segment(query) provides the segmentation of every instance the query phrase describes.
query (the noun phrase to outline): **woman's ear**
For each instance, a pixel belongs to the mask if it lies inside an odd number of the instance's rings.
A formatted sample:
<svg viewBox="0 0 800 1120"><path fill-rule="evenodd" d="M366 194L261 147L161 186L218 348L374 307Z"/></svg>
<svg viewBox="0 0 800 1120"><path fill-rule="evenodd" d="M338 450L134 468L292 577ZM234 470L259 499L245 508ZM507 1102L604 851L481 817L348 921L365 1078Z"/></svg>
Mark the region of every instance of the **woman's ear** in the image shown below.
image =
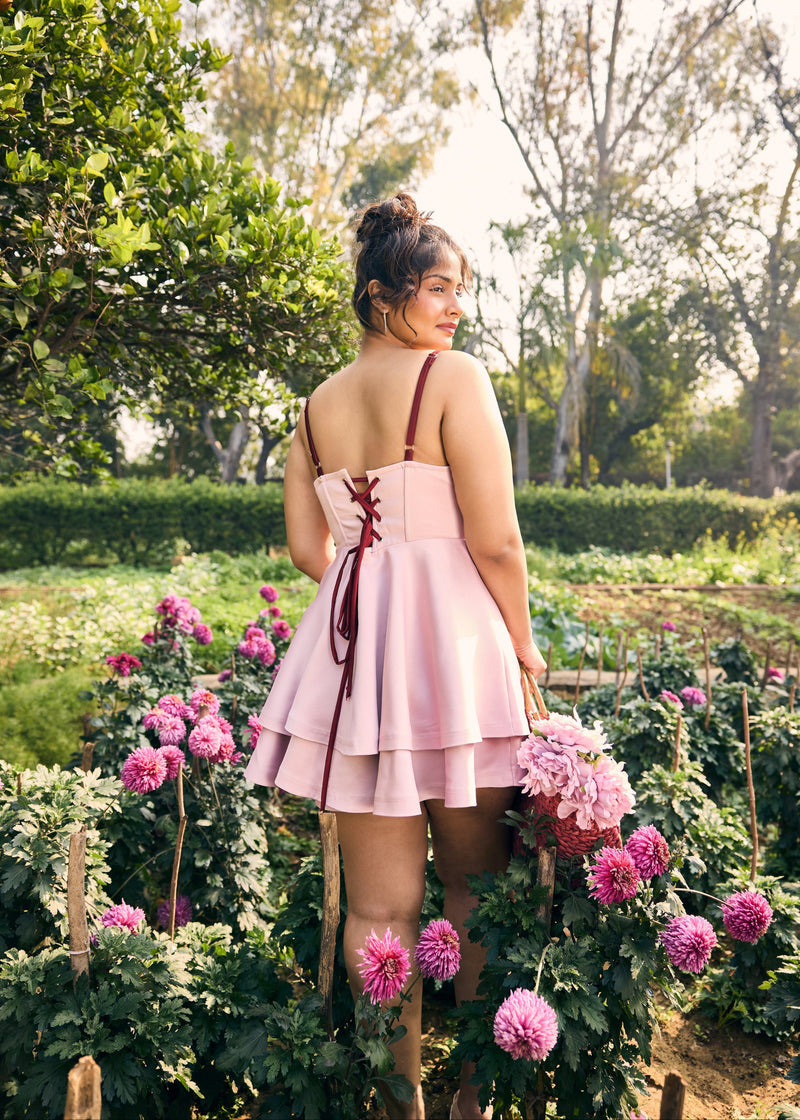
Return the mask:
<svg viewBox="0 0 800 1120"><path fill-rule="evenodd" d="M376 308L381 313L389 309L385 302L384 289L378 280L373 279L369 281L367 289L371 301ZM384 306L380 306L383 302Z"/></svg>

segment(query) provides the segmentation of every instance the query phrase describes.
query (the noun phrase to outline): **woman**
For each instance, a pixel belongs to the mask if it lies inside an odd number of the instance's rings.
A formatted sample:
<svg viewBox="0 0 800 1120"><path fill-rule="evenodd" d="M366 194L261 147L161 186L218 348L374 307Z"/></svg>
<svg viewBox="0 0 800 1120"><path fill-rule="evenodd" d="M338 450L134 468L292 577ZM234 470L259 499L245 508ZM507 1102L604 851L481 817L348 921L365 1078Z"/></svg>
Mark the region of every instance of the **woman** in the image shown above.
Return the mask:
<svg viewBox="0 0 800 1120"><path fill-rule="evenodd" d="M519 662L539 674L545 665L531 637L525 556L516 516L508 445L489 377L480 363L464 353L450 352L470 271L462 250L404 194L366 209L357 232L355 311L365 331L357 358L313 392L290 448L285 471L285 511L290 554L296 566L321 584L302 620L260 718L263 730L245 774L253 781L282 788L336 812L348 903L344 947L351 987L361 991L358 953L373 928L380 936L388 926L412 954L418 935L430 827L436 869L445 889L445 913L461 938L462 966L454 981L457 1000L473 999L485 954L467 938L463 923L474 903L466 876L505 868L511 831L501 822L521 777L515 753L527 729L519 680ZM420 1080L421 1001L418 986L401 1014L407 1033L394 1047L395 1067L417 1088L410 1106L387 1097L390 1117L425 1117ZM481 1117L471 1067L464 1067L451 1116Z"/></svg>

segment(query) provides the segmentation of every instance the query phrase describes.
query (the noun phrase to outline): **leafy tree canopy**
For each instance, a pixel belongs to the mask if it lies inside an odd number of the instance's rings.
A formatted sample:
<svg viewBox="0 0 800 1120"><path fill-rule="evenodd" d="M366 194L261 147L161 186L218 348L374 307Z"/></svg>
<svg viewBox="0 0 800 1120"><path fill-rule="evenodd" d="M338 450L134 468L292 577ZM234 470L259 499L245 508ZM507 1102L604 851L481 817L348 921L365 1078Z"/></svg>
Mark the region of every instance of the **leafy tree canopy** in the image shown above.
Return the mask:
<svg viewBox="0 0 800 1120"><path fill-rule="evenodd" d="M98 450L83 432L82 413L100 400L133 405L155 398L205 400L217 405L267 406L279 384L301 393L340 364L352 338L339 246L308 227L292 202L280 202L280 184L269 178L259 181L229 145L221 156L212 155L186 127L184 106L202 97L201 80L224 65L224 57L207 42L181 43L176 0L23 0L0 17L0 439L6 456L21 468L19 433L24 433L24 460L70 472L79 457Z"/></svg>

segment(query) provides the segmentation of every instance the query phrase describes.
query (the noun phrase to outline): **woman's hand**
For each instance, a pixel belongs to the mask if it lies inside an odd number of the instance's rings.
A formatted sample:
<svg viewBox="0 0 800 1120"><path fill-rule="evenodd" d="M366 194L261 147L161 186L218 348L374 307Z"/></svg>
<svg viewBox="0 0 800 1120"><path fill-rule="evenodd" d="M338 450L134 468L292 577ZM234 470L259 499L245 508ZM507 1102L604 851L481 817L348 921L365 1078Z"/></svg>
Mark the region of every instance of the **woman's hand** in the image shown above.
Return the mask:
<svg viewBox="0 0 800 1120"><path fill-rule="evenodd" d="M538 648L535 642L532 640L523 647L515 647L515 653L521 665L528 669L536 679L543 673L546 668L546 662Z"/></svg>

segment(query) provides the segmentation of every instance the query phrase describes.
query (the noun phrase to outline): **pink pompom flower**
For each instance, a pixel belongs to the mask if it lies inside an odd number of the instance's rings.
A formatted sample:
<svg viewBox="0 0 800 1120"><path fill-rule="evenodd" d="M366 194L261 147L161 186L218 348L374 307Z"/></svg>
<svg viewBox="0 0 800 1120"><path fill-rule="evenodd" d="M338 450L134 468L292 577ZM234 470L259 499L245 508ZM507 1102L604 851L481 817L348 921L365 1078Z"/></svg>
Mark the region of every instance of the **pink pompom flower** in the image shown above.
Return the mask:
<svg viewBox="0 0 800 1120"><path fill-rule="evenodd" d="M259 593L264 600L269 603L275 602L279 597L277 590L271 585L266 584L260 588Z"/></svg>
<svg viewBox="0 0 800 1120"><path fill-rule="evenodd" d="M770 666L767 671L768 678L772 680L781 681L784 679L784 675L783 671L776 667Z"/></svg>
<svg viewBox="0 0 800 1120"><path fill-rule="evenodd" d="M192 632L192 636L199 645L209 645L213 640L213 634L210 627L204 623L199 622L194 625Z"/></svg>
<svg viewBox="0 0 800 1120"><path fill-rule="evenodd" d="M249 749L254 749L255 747L261 732L263 730L262 726L256 717L252 715L248 717L248 725L250 729L250 734L248 744Z"/></svg>
<svg viewBox="0 0 800 1120"><path fill-rule="evenodd" d="M276 620L272 625L272 633L279 639L286 639L290 637L292 632L290 625L282 618Z"/></svg>
<svg viewBox="0 0 800 1120"><path fill-rule="evenodd" d="M745 890L733 894L722 903L723 920L725 927L733 938L740 941L754 943L766 932L772 922L773 912L766 898L755 890Z"/></svg>
<svg viewBox="0 0 800 1120"><path fill-rule="evenodd" d="M183 719L191 718L192 710L178 694L165 694L158 702L157 707L162 711L170 715Z"/></svg>
<svg viewBox="0 0 800 1120"><path fill-rule="evenodd" d="M135 933L139 931L139 927L145 916L144 911L140 908L133 908L122 900L119 904L112 906L101 915L101 922L104 927L109 927L113 926L128 930Z"/></svg>
<svg viewBox="0 0 800 1120"><path fill-rule="evenodd" d="M676 632L677 628L675 623L670 620L666 620L662 622L661 627L662 631L672 632Z"/></svg>
<svg viewBox="0 0 800 1120"><path fill-rule="evenodd" d="M672 964L682 971L698 973L704 969L717 942L717 938L712 926L705 918L692 915L679 915L669 921L659 937Z"/></svg>
<svg viewBox="0 0 800 1120"><path fill-rule="evenodd" d="M206 716L198 720L188 739L188 748L195 756L215 760L219 752L222 740L222 732L216 719L212 716Z"/></svg>
<svg viewBox="0 0 800 1120"><path fill-rule="evenodd" d="M184 766L186 761L184 752L174 745L166 745L161 747L161 753L166 763L167 769L166 780L172 780L176 778L181 767Z"/></svg>
<svg viewBox="0 0 800 1120"><path fill-rule="evenodd" d="M209 715L213 716L217 714L220 708L220 699L211 691L207 689L199 688L192 693L189 706L193 714L197 716L201 707L207 708L205 715Z"/></svg>
<svg viewBox="0 0 800 1120"><path fill-rule="evenodd" d="M499 1007L494 1017L494 1037L497 1045L517 1059L540 1061L546 1057L556 1043L558 1035L558 1021L554 1009L543 999L528 989L518 988L512 991Z"/></svg>
<svg viewBox="0 0 800 1120"><path fill-rule="evenodd" d="M686 686L681 691L681 698L688 707L698 707L706 704L707 698L705 693L702 689L691 686Z"/></svg>
<svg viewBox="0 0 800 1120"><path fill-rule="evenodd" d="M147 631L141 638L141 642L149 647L155 643L155 633L152 631Z"/></svg>
<svg viewBox="0 0 800 1120"><path fill-rule="evenodd" d="M188 924L192 918L193 909L191 901L188 896L179 894L176 898L175 911L175 927L178 928ZM158 906L157 913L157 923L164 928L169 928L170 908L169 900L165 900Z"/></svg>
<svg viewBox="0 0 800 1120"><path fill-rule="evenodd" d="M151 792L161 786L167 777L167 763L161 750L150 746L144 746L138 748L131 753L123 764L120 776L123 783L129 790L142 794Z"/></svg>
<svg viewBox="0 0 800 1120"><path fill-rule="evenodd" d="M681 711L684 707L683 701L674 692L665 689L660 692L659 700L663 703L669 703L674 705Z"/></svg>
<svg viewBox="0 0 800 1120"><path fill-rule="evenodd" d="M403 988L410 973L410 959L408 951L401 945L399 938L392 938L391 930L387 928L382 938L378 938L373 928L365 943L365 948L357 950L363 961L358 966L358 970L364 981L364 990L373 1004L378 1004L395 998Z"/></svg>
<svg viewBox="0 0 800 1120"><path fill-rule="evenodd" d="M459 970L461 957L458 934L449 921L443 919L432 921L421 934L414 952L414 958L423 977L441 980L451 980Z"/></svg>
<svg viewBox="0 0 800 1120"><path fill-rule="evenodd" d="M594 855L589 875L590 894L602 904L608 905L621 902L634 896L641 880L640 873L630 853L623 849L605 847Z"/></svg>
<svg viewBox="0 0 800 1120"><path fill-rule="evenodd" d="M667 842L663 836L654 826L648 825L635 830L624 846L624 850L631 856L643 880L649 880L654 877L663 875L669 867L670 854Z"/></svg>
<svg viewBox="0 0 800 1120"><path fill-rule="evenodd" d="M161 721L157 731L160 743L162 747L176 746L184 740L186 736L186 726L182 720L175 716L165 715Z"/></svg>

